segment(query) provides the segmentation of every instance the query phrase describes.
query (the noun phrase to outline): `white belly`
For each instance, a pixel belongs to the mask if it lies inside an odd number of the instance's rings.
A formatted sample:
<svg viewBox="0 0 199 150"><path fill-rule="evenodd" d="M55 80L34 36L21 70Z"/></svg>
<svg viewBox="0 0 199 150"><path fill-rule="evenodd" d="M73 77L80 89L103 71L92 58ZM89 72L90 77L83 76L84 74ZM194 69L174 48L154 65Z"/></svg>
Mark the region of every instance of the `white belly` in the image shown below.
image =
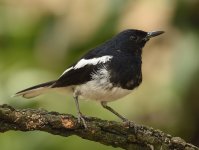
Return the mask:
<svg viewBox="0 0 199 150"><path fill-rule="evenodd" d="M94 80L90 81L85 84L77 86L75 89L76 92L77 90L80 94L79 96L85 99L87 99L99 101L113 101L118 99L127 95L131 92L131 90L123 89L119 87L113 87L113 85L102 79L100 81Z"/></svg>
<svg viewBox="0 0 199 150"><path fill-rule="evenodd" d="M91 75L92 80L80 85L73 86L74 94L75 95L80 97L81 98L99 101L113 101L125 96L131 92L132 90L123 89L119 87L114 87L112 83L110 81L110 75L107 69L103 64L97 71L93 71L93 72Z"/></svg>

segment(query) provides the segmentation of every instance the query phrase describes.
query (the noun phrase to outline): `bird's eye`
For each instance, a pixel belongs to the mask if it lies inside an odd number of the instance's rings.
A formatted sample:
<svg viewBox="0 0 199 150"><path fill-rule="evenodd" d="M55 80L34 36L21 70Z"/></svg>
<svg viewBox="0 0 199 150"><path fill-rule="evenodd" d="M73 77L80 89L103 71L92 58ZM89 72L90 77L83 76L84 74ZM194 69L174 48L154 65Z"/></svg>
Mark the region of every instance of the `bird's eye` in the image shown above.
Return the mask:
<svg viewBox="0 0 199 150"><path fill-rule="evenodd" d="M130 40L135 41L136 41L137 37L133 35L131 37L130 35Z"/></svg>

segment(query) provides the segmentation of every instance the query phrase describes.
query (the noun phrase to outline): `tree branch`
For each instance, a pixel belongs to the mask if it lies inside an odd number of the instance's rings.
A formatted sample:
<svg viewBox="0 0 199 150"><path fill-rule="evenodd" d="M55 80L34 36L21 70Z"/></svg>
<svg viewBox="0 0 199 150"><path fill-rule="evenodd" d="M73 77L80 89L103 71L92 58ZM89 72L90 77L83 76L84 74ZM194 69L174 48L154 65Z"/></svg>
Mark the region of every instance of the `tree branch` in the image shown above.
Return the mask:
<svg viewBox="0 0 199 150"><path fill-rule="evenodd" d="M67 137L72 135L76 135L85 139L98 142L105 145L109 145L115 147L120 147L127 150L139 149L144 150L156 149L167 150L179 150L184 149L189 150L199 150L198 148L186 142L178 137L173 137L159 130L155 130L152 128L140 125L136 125L130 122L130 126L125 126L121 123L110 121L103 120L96 118L92 117L86 118L88 129L84 129L83 125L78 123L76 118L69 114L60 114L56 112L49 112L45 110L41 109L16 109L8 105L0 105L0 132L5 132L11 130L29 131L38 130L46 132L53 134Z"/></svg>

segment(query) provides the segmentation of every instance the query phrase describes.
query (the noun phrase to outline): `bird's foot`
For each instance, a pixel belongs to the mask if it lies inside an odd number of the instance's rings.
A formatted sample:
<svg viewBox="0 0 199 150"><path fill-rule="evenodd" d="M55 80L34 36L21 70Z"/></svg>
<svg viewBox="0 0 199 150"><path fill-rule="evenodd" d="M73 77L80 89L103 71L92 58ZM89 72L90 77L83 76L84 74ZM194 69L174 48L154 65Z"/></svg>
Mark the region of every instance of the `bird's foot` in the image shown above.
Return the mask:
<svg viewBox="0 0 199 150"><path fill-rule="evenodd" d="M81 123L82 122L86 130L88 128L86 123L85 118L88 118L80 113L78 113L78 123Z"/></svg>
<svg viewBox="0 0 199 150"><path fill-rule="evenodd" d="M137 132L137 128L136 124L132 121L129 120L125 118L123 120L124 127L133 128L134 128L135 134Z"/></svg>
<svg viewBox="0 0 199 150"><path fill-rule="evenodd" d="M127 120L129 119L123 118L122 121L123 121L123 125L126 127L130 127L131 125L131 121Z"/></svg>

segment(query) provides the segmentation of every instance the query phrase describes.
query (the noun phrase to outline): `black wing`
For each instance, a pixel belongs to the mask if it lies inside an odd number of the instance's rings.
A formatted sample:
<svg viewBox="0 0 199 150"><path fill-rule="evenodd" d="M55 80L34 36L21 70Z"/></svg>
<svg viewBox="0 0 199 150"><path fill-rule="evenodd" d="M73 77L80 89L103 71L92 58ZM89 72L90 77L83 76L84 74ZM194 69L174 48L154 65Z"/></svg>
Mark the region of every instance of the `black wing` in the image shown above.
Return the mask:
<svg viewBox="0 0 199 150"><path fill-rule="evenodd" d="M88 59L82 59L74 65L65 71L62 75L52 86L53 87L64 87L74 85L79 85L89 81L92 80L92 75L95 71L96 73L98 69L102 67L102 65L103 63L103 66L107 66L112 58L112 56L108 55L107 57L107 55L100 57L92 57L96 55L94 55ZM96 56L98 56L97 54ZM99 60L96 60L97 59Z"/></svg>
<svg viewBox="0 0 199 150"><path fill-rule="evenodd" d="M97 65L86 65L83 67L76 69L74 69L74 68L70 70L65 73L54 83L52 87L63 87L73 85L79 85L91 80L91 76L92 72L98 70L102 63L98 63ZM90 59L102 57L107 55L111 56L114 55L115 49L115 42L111 40L109 40L95 48L86 53L80 60L83 59ZM78 62L72 66L72 67L76 65Z"/></svg>
<svg viewBox="0 0 199 150"><path fill-rule="evenodd" d="M91 80L91 76L92 72L98 69L99 65L87 65L81 68L76 69L72 69L63 74L53 85L52 87L54 88L57 87L64 87L74 85L78 85L82 84Z"/></svg>

